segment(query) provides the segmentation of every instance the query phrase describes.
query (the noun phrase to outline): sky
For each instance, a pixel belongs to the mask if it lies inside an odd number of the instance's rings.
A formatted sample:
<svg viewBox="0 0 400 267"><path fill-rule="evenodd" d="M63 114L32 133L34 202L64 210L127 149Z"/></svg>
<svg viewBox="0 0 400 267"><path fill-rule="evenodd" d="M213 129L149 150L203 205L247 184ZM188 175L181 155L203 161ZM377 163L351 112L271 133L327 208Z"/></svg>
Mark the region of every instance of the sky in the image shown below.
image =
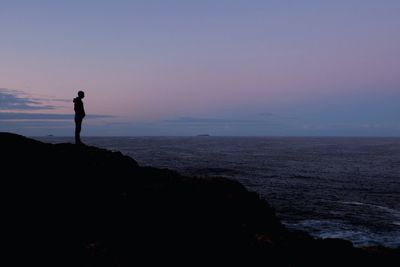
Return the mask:
<svg viewBox="0 0 400 267"><path fill-rule="evenodd" d="M131 0L48 0L0 0L0 130L32 136L51 134L69 136L74 134L73 109L72 100L80 89L85 92L84 106L88 115L84 120L82 136L182 136L202 134L221 136L379 136L400 137L400 1L394 0L291 0Z"/></svg>

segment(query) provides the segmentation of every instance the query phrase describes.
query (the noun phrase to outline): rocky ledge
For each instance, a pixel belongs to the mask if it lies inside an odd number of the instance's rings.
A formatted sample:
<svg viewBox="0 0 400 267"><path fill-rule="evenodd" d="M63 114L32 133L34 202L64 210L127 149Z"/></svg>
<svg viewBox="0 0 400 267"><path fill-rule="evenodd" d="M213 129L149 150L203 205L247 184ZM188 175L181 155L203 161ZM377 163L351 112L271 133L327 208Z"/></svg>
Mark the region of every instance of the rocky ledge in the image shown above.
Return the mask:
<svg viewBox="0 0 400 267"><path fill-rule="evenodd" d="M1 199L2 223L1 234L3 261L8 262L4 266L98 266L170 265L222 265L239 264L245 266L261 265L268 266L400 266L400 249L391 249L379 247L367 248L354 248L350 242L338 239L315 239L301 231L289 231L282 225L269 204L255 193L247 191L240 183L228 179L187 177L170 170L139 166L135 160L120 153L94 147L69 144L47 144L10 133L0 133L1 161Z"/></svg>

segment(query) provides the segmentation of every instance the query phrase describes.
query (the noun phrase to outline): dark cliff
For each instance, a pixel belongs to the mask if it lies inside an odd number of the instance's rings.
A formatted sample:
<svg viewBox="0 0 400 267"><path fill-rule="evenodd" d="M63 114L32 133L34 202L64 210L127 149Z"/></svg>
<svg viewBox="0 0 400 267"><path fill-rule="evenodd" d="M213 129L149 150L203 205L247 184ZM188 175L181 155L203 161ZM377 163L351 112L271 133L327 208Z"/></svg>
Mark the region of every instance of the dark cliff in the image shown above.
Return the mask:
<svg viewBox="0 0 400 267"><path fill-rule="evenodd" d="M317 240L302 232L290 232L282 225L271 207L255 193L249 192L238 182L219 178L207 179L183 176L173 171L139 166L134 160L120 153L92 147L69 144L46 144L14 134L0 133L1 160L2 242L5 247L3 261L7 261L7 266L35 265L70 266L125 266L163 264L195 265L200 264L219 264L223 266L232 264L278 266L399 266L399 251L382 248L359 249L352 246L350 242L335 239Z"/></svg>

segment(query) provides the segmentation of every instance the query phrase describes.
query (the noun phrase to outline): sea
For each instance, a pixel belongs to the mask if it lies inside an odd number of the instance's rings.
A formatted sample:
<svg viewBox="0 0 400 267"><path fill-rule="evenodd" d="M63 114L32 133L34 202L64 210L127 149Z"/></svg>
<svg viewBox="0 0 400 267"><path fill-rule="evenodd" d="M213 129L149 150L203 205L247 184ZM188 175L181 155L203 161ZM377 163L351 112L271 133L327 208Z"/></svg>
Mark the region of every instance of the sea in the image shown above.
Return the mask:
<svg viewBox="0 0 400 267"><path fill-rule="evenodd" d="M142 166L150 166L175 170L183 174L207 177L224 177L239 181L249 190L257 192L262 198L266 199L275 210L278 216L288 228L303 230L318 238L340 238L352 241L353 245L358 247L379 245L396 248L400 247L400 138L339 138L323 137L319 138L309 137L228 137L195 136L191 137L82 137L86 144L119 151L133 158ZM58 137L50 136L35 139L51 143L73 142L72 137Z"/></svg>

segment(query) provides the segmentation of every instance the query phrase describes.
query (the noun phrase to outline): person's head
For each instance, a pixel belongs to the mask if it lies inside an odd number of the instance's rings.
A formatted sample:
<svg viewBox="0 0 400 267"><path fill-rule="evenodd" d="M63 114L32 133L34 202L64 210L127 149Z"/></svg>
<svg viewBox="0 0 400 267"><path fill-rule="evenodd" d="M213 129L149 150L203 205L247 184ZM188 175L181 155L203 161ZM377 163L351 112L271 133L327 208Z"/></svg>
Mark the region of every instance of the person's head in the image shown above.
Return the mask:
<svg viewBox="0 0 400 267"><path fill-rule="evenodd" d="M78 93L78 97L82 99L83 99L85 95L83 91L79 91Z"/></svg>

